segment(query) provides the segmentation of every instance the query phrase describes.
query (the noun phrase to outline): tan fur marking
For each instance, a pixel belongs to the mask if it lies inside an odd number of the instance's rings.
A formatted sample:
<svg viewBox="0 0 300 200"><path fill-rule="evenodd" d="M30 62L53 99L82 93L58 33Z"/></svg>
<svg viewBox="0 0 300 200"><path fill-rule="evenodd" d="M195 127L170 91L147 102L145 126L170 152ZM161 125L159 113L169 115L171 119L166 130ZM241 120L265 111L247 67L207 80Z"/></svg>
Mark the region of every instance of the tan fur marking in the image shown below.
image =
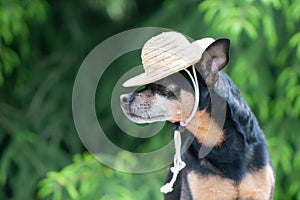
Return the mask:
<svg viewBox="0 0 300 200"><path fill-rule="evenodd" d="M272 168L269 165L264 168L256 172L247 174L238 187L239 194L239 198L242 200L269 200L270 198L271 190L274 185L275 180Z"/></svg>
<svg viewBox="0 0 300 200"><path fill-rule="evenodd" d="M207 199L216 200L231 200L236 199L238 194L233 181L232 180L223 178L219 176L210 175L206 176L202 175L198 175L194 172L190 172L187 176L189 186L194 200L209 200Z"/></svg>
<svg viewBox="0 0 300 200"><path fill-rule="evenodd" d="M187 119L191 113L194 105L194 98L193 94L187 91L183 90L182 90L180 95L181 97L180 101L178 100L173 100L166 105L167 106L167 110L171 113L169 114L170 118L169 121L173 122L178 122L182 120Z"/></svg>
<svg viewBox="0 0 300 200"><path fill-rule="evenodd" d="M182 116L181 106L180 105L178 101L176 100L172 100L170 101L166 104L165 105L167 109L166 109L168 113L169 118L169 122L170 121L173 123L181 120Z"/></svg>
<svg viewBox="0 0 300 200"><path fill-rule="evenodd" d="M211 147L216 146L220 146L224 139L224 134L217 124L210 116L206 111L202 110L203 111L197 111L195 115L192 119L187 126L187 129L192 132L194 136L198 139L199 142L207 146ZM168 109L166 109L170 111L170 117L169 121L176 122L187 119L191 113L194 105L194 98L193 94L187 91L181 90L181 100L180 105L176 104L176 100L172 103L167 104Z"/></svg>
<svg viewBox="0 0 300 200"><path fill-rule="evenodd" d="M190 115L192 111L194 106L194 102L195 100L194 95L190 92L183 90L181 90L181 95L180 93L181 98L181 102L182 118L183 120L188 118Z"/></svg>
<svg viewBox="0 0 300 200"><path fill-rule="evenodd" d="M187 129L191 131L200 143L204 144L204 145L212 147L213 146L220 146L221 144L224 140L224 135L223 131L219 128L218 124L212 119L206 111L202 110L197 112L191 122L188 124Z"/></svg>

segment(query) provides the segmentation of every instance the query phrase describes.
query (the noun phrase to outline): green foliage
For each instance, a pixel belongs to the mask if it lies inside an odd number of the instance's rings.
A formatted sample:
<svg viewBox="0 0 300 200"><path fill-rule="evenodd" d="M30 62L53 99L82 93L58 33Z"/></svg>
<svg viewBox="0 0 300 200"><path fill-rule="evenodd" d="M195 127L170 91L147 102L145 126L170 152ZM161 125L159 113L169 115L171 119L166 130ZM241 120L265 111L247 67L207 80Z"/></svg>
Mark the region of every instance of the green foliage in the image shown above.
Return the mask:
<svg viewBox="0 0 300 200"><path fill-rule="evenodd" d="M132 12L136 7L136 2L132 0L116 0L112 1L106 0L88 0L88 3L92 8L96 8L96 10L103 10L101 11L105 13L113 20L118 21L123 20L121 21L128 19L128 13Z"/></svg>
<svg viewBox="0 0 300 200"><path fill-rule="evenodd" d="M300 124L300 71L299 67L300 51L300 3L295 0L227 0L182 1L178 0L146 0L142 1L130 0L47 1L43 0L0 0L0 182L1 186L0 199L162 199L159 189L166 175L166 170L145 174L135 175L115 171L101 164L85 152L75 130L71 114L71 97L73 82L80 64L89 51L101 41L123 30L143 26L158 26L173 29L188 35L195 39L208 36L230 38L232 43L230 63L226 69L239 88L259 120L268 140L270 152L277 175L275 194L275 199L300 199L300 147L298 143ZM134 139L124 135L114 122L110 109L110 99L111 91L119 77L131 67L139 64L139 52L135 52L114 63L106 72L106 79L100 80L97 98L101 104L96 106L101 115L99 121L110 135L110 139L119 145L136 152L146 152L155 150L165 145L172 138L170 134L160 134L149 140ZM119 154L115 165L125 165L136 160L126 154ZM163 131L171 133L167 126Z"/></svg>
<svg viewBox="0 0 300 200"><path fill-rule="evenodd" d="M79 155L74 156L74 160L72 164L69 165L59 172L48 172L46 178L40 182L39 196L42 198L49 197L54 200L67 199L71 199L92 200L96 199L100 200L121 199L127 200L136 199L161 199L163 195L158 192L153 192L153 190L159 191L159 188L163 180L160 176L164 173L159 173L136 174L134 175L122 172L119 172L101 165L98 161L89 154L84 154L83 157ZM130 160L130 155L125 158Z"/></svg>
<svg viewBox="0 0 300 200"><path fill-rule="evenodd" d="M46 2L42 0L36 0L32 1L28 0L12 0L8 1L2 0L0 2L0 87L3 83L5 75L10 75L15 67L18 67L21 63L21 59L24 59L30 52L30 45L28 42L30 31L30 23L40 23L44 21L46 17Z"/></svg>

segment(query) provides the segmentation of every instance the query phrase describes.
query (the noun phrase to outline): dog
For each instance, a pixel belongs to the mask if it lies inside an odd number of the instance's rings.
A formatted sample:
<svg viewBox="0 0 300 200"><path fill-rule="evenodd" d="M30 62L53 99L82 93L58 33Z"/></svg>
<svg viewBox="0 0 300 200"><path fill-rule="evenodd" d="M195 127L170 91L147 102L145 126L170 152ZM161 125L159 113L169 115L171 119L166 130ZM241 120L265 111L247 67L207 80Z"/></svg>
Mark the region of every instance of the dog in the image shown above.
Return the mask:
<svg viewBox="0 0 300 200"><path fill-rule="evenodd" d="M192 142L182 154L182 158L187 166L179 173L172 192L165 194L164 199L169 200L183 199L188 200L269 200L273 199L275 179L275 174L269 154L266 139L258 124L257 120L235 85L226 73L221 71L228 64L230 40L223 38L215 41L205 49L200 60L195 65L200 93L198 109L191 122L185 127L194 137ZM131 93L120 96L122 110L129 119L137 123L150 123L160 121L170 121L176 129L184 128L177 122L188 117L194 107L195 94L193 86L182 81L177 77L183 76L187 82L192 82L186 72L182 70L163 79L146 85ZM213 106L225 108L223 124L216 119L220 115L212 113ZM205 156L200 156L199 152L202 147L211 149ZM172 177L170 170L166 182L170 181ZM212 97L216 103L212 104ZM187 69L192 72L191 67Z"/></svg>

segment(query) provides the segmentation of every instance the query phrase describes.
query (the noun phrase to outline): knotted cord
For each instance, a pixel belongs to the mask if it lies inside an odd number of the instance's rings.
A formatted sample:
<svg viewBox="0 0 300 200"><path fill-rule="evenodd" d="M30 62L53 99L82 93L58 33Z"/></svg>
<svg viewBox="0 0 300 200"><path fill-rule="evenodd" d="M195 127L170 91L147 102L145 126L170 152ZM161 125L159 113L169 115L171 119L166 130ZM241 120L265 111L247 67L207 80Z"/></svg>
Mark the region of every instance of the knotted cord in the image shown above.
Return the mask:
<svg viewBox="0 0 300 200"><path fill-rule="evenodd" d="M181 158L181 136L179 131L175 129L174 134L175 151L174 160L174 166L170 169L173 174L171 181L160 188L161 192L166 194L173 191L173 186L176 180L179 173L186 165L186 164ZM193 64L192 68L193 72L193 76L187 69L184 69L190 77L192 81L195 91L195 100L193 109L189 117L185 120L181 120L179 125L185 127L193 118L197 111L199 102L199 87L195 67Z"/></svg>

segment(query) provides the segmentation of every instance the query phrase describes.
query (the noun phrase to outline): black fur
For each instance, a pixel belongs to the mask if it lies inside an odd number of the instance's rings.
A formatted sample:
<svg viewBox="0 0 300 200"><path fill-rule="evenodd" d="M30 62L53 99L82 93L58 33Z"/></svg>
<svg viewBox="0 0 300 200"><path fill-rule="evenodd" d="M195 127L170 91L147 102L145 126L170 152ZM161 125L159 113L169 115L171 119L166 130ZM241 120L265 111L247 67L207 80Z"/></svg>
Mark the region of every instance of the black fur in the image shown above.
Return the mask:
<svg viewBox="0 0 300 200"><path fill-rule="evenodd" d="M181 171L175 183L173 192L164 195L166 200L173 200L182 198L187 199L192 199L191 193L187 180L187 174L191 171L193 171L203 175L208 174L213 174L233 180L238 185L246 174L261 169L271 163L268 152L268 149L265 137L259 126L256 118L232 81L225 73L219 71L219 79L210 91L200 75L198 74L199 85L200 89L200 98L199 109L201 110L205 109L209 114L210 112L211 101L210 95L215 95L222 100L225 100L227 105L226 118L223 126L223 130L225 134L225 139L221 145L222 146L215 147L203 158L199 158L199 149L202 146L195 137L192 143L188 148L186 152L183 153L182 158L187 164L183 171ZM204 160L213 167L207 167L200 164ZM169 182L172 177L170 171L166 181ZM188 78L185 72L180 72L184 75Z"/></svg>

